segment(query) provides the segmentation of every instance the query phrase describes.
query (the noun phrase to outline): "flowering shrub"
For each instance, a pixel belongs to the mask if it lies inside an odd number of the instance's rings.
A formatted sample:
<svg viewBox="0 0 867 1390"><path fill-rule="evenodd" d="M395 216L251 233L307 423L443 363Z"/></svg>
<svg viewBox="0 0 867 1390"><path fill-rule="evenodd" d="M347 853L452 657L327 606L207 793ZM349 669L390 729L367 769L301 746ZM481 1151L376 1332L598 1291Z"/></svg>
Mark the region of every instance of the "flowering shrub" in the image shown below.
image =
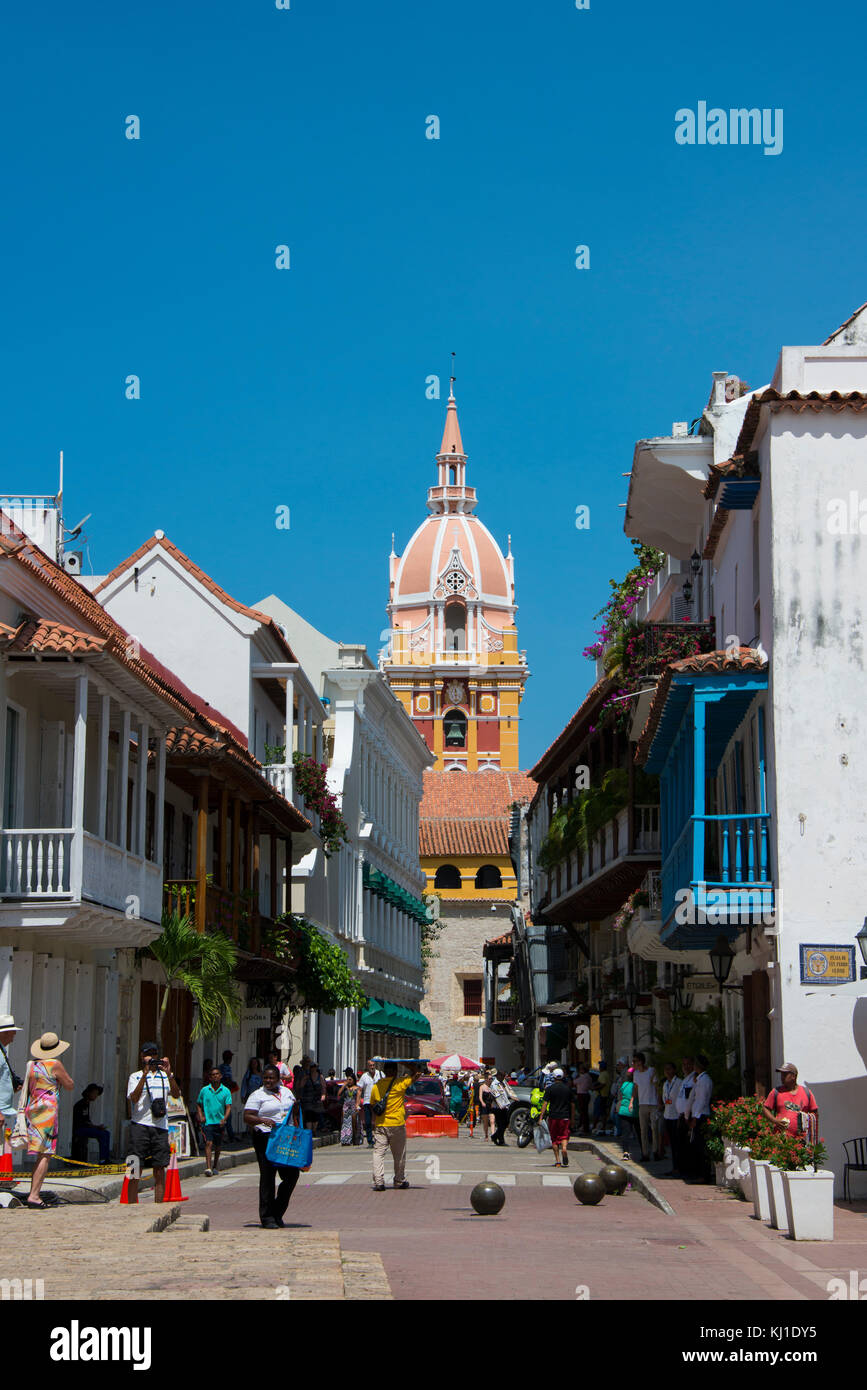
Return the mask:
<svg viewBox="0 0 867 1390"><path fill-rule="evenodd" d="M714 1106L708 1131L716 1142L712 1153L718 1148L722 1158L722 1139L726 1138L739 1147L749 1147L752 1159L766 1159L783 1170L790 1171L821 1167L828 1155L821 1137L813 1143L803 1135L793 1135L775 1124L764 1115L763 1101L752 1095Z"/></svg>
<svg viewBox="0 0 867 1390"><path fill-rule="evenodd" d="M764 1114L762 1102L755 1096L742 1096L730 1102L717 1104L713 1108L709 1128L712 1134L729 1139L732 1143L742 1147L752 1147L753 1141L761 1134L774 1131L774 1127Z"/></svg>
<svg viewBox="0 0 867 1390"><path fill-rule="evenodd" d="M616 932L629 926L639 908L646 908L650 906L650 897L646 890L637 889L630 896L614 918L613 927Z"/></svg>
<svg viewBox="0 0 867 1390"><path fill-rule="evenodd" d="M637 562L621 581L609 580L612 593L607 603L594 617L603 619L602 626L596 630L597 641L586 648L583 654L594 661L601 656L605 648L630 621L633 611L639 602L646 588L650 586L665 560L665 553L633 539L632 544Z"/></svg>
<svg viewBox="0 0 867 1390"><path fill-rule="evenodd" d="M296 787L304 799L306 806L317 813L320 818L324 852L327 857L338 850L348 839L348 830L340 810L336 796L327 786L327 767L311 757L296 751L293 756Z"/></svg>
<svg viewBox="0 0 867 1390"><path fill-rule="evenodd" d="M265 949L278 960L295 968L293 998L287 1005L293 1013L304 1007L329 1014L343 1008L357 1009L366 1006L368 996L352 974L345 952L339 945L330 943L314 925L301 916L289 913L277 919L263 942Z"/></svg>

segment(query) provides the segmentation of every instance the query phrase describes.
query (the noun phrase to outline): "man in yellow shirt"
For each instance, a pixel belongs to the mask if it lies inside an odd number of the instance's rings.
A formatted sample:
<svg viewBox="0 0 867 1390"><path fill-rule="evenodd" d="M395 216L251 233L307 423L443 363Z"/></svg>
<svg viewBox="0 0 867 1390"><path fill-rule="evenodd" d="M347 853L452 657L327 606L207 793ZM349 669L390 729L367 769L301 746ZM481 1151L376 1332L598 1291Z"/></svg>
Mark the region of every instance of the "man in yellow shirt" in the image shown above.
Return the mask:
<svg viewBox="0 0 867 1390"><path fill-rule="evenodd" d="M403 1063L414 1068L411 1074L398 1079L398 1062L391 1061L383 1064L384 1077L372 1088L371 1101L374 1124L373 1181L374 1191L385 1191L385 1152L390 1147L394 1168L393 1187L407 1189L410 1185L404 1175L406 1150L406 1122L404 1096L409 1086L425 1072L415 1063ZM377 1113L377 1109L384 1101L385 1107L383 1113Z"/></svg>

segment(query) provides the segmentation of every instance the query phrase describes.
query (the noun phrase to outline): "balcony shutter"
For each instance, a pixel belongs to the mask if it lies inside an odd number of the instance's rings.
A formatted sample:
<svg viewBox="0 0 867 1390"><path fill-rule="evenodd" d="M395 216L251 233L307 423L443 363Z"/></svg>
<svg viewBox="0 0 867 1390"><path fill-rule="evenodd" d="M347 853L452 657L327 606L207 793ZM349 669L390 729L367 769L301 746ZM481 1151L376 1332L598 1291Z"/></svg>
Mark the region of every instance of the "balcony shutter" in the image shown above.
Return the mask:
<svg viewBox="0 0 867 1390"><path fill-rule="evenodd" d="M48 828L59 827L70 824L65 817L66 757L66 731L64 723L42 720L41 727L39 799L39 825Z"/></svg>

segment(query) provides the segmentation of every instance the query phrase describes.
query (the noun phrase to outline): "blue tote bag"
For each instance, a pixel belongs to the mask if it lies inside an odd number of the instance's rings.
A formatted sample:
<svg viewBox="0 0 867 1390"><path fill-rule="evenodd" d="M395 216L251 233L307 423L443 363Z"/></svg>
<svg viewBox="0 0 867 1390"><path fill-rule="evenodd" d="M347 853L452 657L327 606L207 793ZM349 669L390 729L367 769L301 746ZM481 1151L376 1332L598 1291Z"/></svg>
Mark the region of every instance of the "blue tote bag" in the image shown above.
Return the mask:
<svg viewBox="0 0 867 1390"><path fill-rule="evenodd" d="M313 1141L311 1132L303 1128L303 1113L299 1112L301 1120L301 1128L292 1124L291 1119L293 1106L282 1123L271 1131L266 1147L266 1158L277 1166L300 1168L306 1168L312 1164L313 1150Z"/></svg>

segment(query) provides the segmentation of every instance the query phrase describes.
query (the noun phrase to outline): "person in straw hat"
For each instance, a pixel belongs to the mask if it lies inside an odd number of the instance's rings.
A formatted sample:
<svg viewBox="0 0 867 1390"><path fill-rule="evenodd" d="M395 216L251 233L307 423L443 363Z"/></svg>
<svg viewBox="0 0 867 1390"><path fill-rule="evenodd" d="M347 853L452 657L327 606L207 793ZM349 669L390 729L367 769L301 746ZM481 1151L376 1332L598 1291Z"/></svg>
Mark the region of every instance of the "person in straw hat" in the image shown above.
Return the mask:
<svg viewBox="0 0 867 1390"><path fill-rule="evenodd" d="M25 1089L25 1114L28 1138L27 1153L37 1156L26 1206L32 1209L43 1210L47 1207L39 1194L52 1157L56 1151L58 1129L59 1087L72 1091L74 1082L59 1059L71 1044L61 1040L55 1032L45 1032L31 1046L31 1055L34 1060L28 1067Z"/></svg>
<svg viewBox="0 0 867 1390"><path fill-rule="evenodd" d="M11 1014L0 1014L0 1124L9 1129L13 1129L17 1118L16 1103L14 1099L15 1093L21 1088L22 1082L15 1072L10 1061L7 1050L21 1029L15 1025L14 1018Z"/></svg>

